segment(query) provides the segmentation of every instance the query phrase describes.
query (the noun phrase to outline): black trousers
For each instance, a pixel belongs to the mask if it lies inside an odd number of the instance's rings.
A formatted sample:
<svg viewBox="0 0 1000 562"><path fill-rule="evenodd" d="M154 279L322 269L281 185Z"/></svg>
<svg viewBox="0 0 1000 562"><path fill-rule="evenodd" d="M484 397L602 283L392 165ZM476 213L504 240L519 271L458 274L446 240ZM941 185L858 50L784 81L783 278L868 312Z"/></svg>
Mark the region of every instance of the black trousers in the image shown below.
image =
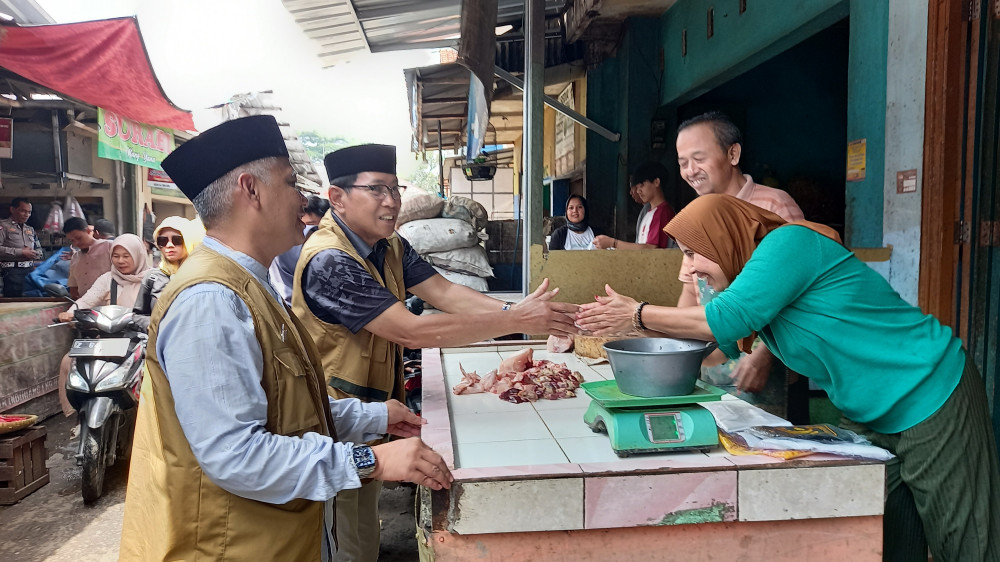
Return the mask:
<svg viewBox="0 0 1000 562"><path fill-rule="evenodd" d="M3 297L21 297L23 293L27 275L31 272L33 268L8 267L0 269L0 274L3 280Z"/></svg>

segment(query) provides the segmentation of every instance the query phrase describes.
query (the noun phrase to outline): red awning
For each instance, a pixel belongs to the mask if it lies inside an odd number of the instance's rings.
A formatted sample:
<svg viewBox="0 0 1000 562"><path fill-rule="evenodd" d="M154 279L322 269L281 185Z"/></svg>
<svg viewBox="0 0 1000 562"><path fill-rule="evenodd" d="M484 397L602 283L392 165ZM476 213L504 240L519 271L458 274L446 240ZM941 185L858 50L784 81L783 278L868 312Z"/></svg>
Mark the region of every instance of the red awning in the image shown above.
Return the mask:
<svg viewBox="0 0 1000 562"><path fill-rule="evenodd" d="M0 66L59 93L86 103L108 109L137 121L161 127L195 131L191 113L177 107L167 99L153 71L135 17L127 17L105 20L66 24L22 27L0 26Z"/></svg>

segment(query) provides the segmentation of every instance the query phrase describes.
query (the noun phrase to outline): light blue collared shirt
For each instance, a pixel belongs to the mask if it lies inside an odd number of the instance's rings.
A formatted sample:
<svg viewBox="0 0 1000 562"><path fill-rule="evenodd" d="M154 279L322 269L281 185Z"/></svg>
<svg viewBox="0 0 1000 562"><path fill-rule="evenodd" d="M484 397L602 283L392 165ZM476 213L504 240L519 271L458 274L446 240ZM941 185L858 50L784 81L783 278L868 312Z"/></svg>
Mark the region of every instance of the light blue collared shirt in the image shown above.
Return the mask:
<svg viewBox="0 0 1000 562"><path fill-rule="evenodd" d="M171 388L180 425L202 470L215 484L235 495L262 502L280 504L299 498L317 501L331 500L339 490L360 488L360 481L351 461L351 444L375 440L387 431L387 410L384 403L363 403L356 399L329 400L339 442L314 432L298 437L274 435L266 430L267 400L260 382L263 370L263 357L248 307L232 290L218 283L201 283L182 290L161 320L155 350ZM248 255L235 251L209 236L203 239L204 246L234 260L262 284L279 304L283 302L267 281L267 269ZM329 559L332 542L328 532L324 538L323 560Z"/></svg>

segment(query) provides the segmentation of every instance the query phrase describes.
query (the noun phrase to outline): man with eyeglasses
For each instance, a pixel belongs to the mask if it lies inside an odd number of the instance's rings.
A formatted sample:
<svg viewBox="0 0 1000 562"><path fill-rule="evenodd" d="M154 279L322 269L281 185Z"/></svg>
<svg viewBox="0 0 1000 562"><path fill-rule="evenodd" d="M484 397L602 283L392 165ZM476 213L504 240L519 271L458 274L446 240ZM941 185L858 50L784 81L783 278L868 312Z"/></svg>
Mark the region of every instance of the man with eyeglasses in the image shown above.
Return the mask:
<svg viewBox="0 0 1000 562"><path fill-rule="evenodd" d="M231 120L208 130L174 150L161 165L194 205L207 231L202 243L184 262L160 296L149 327L149 341L125 504L120 560L241 560L330 561L335 547L332 497L370 478L411 481L439 490L450 486L450 472L441 457L416 437L372 447L358 444L389 432L400 436L417 436L422 420L397 401L367 405L356 400L330 400L325 390L320 358L308 332L296 321L267 281L267 266L278 254L303 241L303 198L296 188L296 178L277 120L266 115Z"/></svg>
<svg viewBox="0 0 1000 562"><path fill-rule="evenodd" d="M369 403L404 398L402 356L403 347L411 348L459 346L511 333L575 333L573 316L578 306L551 301L557 291L547 291L547 280L532 294L517 305L502 302L446 280L418 256L407 241L395 234L396 218L401 207L394 146L370 144L345 148L326 155L324 161L330 181L329 196L331 211L321 221L318 230L305 242L294 274L293 311L318 342L330 395L336 398L355 397ZM378 558L379 546L378 496L382 485L370 480L359 489L339 493L337 498L338 560L371 561ZM417 316L408 311L403 302L408 291L447 314Z"/></svg>

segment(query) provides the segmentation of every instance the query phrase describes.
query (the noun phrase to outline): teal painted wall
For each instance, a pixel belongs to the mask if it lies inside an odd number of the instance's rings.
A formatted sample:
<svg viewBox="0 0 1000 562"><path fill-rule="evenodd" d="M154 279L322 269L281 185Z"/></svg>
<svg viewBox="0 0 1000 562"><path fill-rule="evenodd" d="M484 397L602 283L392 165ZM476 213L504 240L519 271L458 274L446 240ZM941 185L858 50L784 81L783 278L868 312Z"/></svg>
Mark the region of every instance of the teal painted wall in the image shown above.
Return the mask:
<svg viewBox="0 0 1000 562"><path fill-rule="evenodd" d="M609 129L620 133L623 137L617 142L612 142L589 130L586 134L587 160L585 185L587 198L592 215L591 222L606 229L610 233L616 232L616 219L615 210L623 205L627 194L623 193L626 175L624 164L629 132L626 126L627 104L618 104L615 100L625 99L627 95L627 80L623 79L622 74L627 66L628 53L620 49L618 55L607 59L587 74L587 102L586 113L588 117Z"/></svg>
<svg viewBox="0 0 1000 562"><path fill-rule="evenodd" d="M866 138L866 176L863 181L846 183L846 199L845 218L847 229L845 241L851 247L879 247L883 245L884 186L887 64L889 21L889 0L851 0L850 44L848 70L848 141Z"/></svg>
<svg viewBox="0 0 1000 562"><path fill-rule="evenodd" d="M627 174L640 163L648 159L661 159L663 155L653 153L650 147L650 124L659 104L661 86L659 20L655 18L633 18L628 20L623 38L615 55L587 73L587 117L623 135L621 141L613 143L592 132L587 131L587 159L586 194L595 224L604 227L615 236L630 241L634 240L634 227L639 208L627 194Z"/></svg>
<svg viewBox="0 0 1000 562"><path fill-rule="evenodd" d="M864 181L845 183L845 242L854 247L881 247L883 243L883 199L886 103L886 73L888 40L889 0L811 0L807 2L790 2L783 0L757 0L749 3L745 14L738 14L736 2L721 5L713 0L688 0L676 4L661 17L665 64L662 102L669 107L677 107L719 86L823 30L846 16L850 16L847 92L847 140L867 138L867 175ZM707 39L707 10L714 5L714 35ZM687 29L687 56L681 54L681 35Z"/></svg>
<svg viewBox="0 0 1000 562"><path fill-rule="evenodd" d="M685 0L675 4L661 18L665 63L665 70L662 99L663 104L683 103L746 71L848 15L848 3L844 0L817 0L799 1L777 0L755 0L748 2L748 10L743 14L738 14L738 1L721 3L716 0ZM714 33L712 38L707 38L707 10L714 7ZM687 55L681 53L682 31L687 30Z"/></svg>

